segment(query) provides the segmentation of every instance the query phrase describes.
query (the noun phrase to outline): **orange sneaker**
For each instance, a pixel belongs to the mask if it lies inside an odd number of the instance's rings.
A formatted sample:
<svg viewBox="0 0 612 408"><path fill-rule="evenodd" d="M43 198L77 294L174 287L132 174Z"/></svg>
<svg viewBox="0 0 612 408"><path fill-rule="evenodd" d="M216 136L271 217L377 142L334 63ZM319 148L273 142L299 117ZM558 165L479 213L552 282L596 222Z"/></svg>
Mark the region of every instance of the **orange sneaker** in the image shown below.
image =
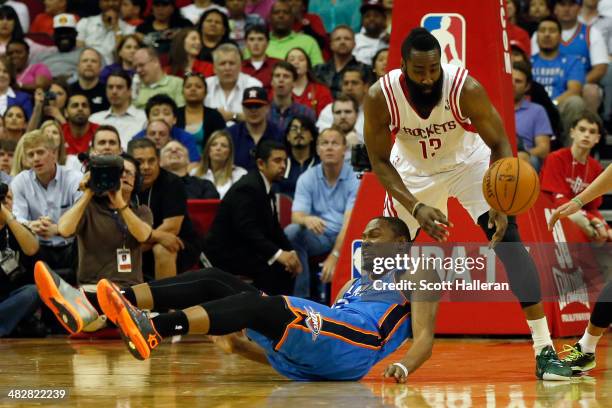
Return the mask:
<svg viewBox="0 0 612 408"><path fill-rule="evenodd" d="M34 272L34 279L41 299L53 313L66 330L73 334L81 332L83 328L92 322L98 319L99 315L95 308L90 304L83 291L75 288L66 282L45 263L41 261L35 263Z"/></svg>
<svg viewBox="0 0 612 408"><path fill-rule="evenodd" d="M152 349L158 346L162 339L155 329L153 323L146 313L133 306L121 293L118 287L106 279L103 279L98 282L97 289L97 295L100 306L108 318L117 325L122 338L131 354L137 359L142 360L149 358Z"/></svg>

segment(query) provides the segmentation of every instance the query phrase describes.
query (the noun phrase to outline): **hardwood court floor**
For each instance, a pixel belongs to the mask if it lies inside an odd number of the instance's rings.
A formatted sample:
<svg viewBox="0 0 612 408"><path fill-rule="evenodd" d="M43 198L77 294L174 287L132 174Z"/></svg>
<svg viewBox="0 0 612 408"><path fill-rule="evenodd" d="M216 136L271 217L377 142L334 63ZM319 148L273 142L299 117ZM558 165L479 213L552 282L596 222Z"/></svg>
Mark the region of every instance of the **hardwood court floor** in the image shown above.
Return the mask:
<svg viewBox="0 0 612 408"><path fill-rule="evenodd" d="M531 345L528 341L445 339L437 340L432 359L411 376L408 385L399 385L380 377L387 364L401 357L406 346L380 364L361 382L296 383L286 380L268 367L225 354L203 337L188 337L175 344L162 344L151 360L141 362L134 359L119 340L71 341L64 338L34 340L0 339L0 407L65 406L94 408L163 407L254 407L267 406L288 408L324 406L337 407L557 407L612 407L612 335L608 334L600 343L597 356L597 366L590 376L567 382L544 382L535 380ZM9 389L66 389L69 396L63 400L37 401L14 401L4 397ZM556 342L557 348L573 339Z"/></svg>

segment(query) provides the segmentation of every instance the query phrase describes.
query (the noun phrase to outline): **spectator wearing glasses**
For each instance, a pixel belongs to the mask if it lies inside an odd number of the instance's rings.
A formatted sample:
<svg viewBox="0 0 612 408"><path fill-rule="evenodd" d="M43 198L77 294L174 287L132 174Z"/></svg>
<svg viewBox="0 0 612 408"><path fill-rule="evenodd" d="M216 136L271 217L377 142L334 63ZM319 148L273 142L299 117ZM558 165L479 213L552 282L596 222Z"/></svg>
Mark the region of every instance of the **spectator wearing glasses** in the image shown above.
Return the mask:
<svg viewBox="0 0 612 408"><path fill-rule="evenodd" d="M142 48L137 50L134 56L134 66L138 75L138 79L133 82L133 105L142 110L150 98L155 95L162 94L166 94L175 101L178 106L184 106L184 101L182 91L183 80L178 77L170 75L166 75L163 70L158 56L155 50L151 48Z"/></svg>
<svg viewBox="0 0 612 408"><path fill-rule="evenodd" d="M306 117L296 116L290 122L285 133L285 138L289 147L287 167L284 179L279 182L279 192L293 198L298 178L307 170L318 164L320 160L316 152L316 141L318 134L318 130L313 121Z"/></svg>

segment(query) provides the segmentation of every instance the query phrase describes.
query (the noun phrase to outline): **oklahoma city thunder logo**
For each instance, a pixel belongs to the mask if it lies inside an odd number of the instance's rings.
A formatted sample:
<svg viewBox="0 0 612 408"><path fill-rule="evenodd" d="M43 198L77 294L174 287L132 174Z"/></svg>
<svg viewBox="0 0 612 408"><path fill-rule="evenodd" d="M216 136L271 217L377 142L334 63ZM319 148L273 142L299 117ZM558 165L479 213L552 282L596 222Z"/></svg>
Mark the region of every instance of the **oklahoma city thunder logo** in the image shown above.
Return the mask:
<svg viewBox="0 0 612 408"><path fill-rule="evenodd" d="M440 43L442 53L441 58L442 63L452 64L464 67L466 66L466 22L462 15L454 13L432 13L424 15L421 21L421 26L431 32Z"/></svg>
<svg viewBox="0 0 612 408"><path fill-rule="evenodd" d="M320 333L323 321L320 313L316 312L312 307L308 306L307 305L306 309L308 313L308 317L306 318L305 322L307 326L310 330L312 334L312 339L313 343L316 340Z"/></svg>

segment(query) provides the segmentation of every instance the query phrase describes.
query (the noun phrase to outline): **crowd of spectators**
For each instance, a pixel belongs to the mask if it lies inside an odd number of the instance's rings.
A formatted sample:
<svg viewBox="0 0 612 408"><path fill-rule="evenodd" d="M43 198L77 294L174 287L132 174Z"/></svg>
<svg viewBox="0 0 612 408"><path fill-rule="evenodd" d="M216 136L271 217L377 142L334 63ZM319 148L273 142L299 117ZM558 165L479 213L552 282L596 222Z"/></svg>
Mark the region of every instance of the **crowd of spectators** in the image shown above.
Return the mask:
<svg viewBox="0 0 612 408"><path fill-rule="evenodd" d="M268 293L294 294L320 300L326 296L325 283L331 281L359 183L349 163L351 146L363 143L363 101L369 86L386 73L393 0L102 0L95 2L64 0L10 0L0 5L0 181L11 186L0 207L0 236L5 236L0 265L10 255L17 259L18 270L0 273L0 316L0 336L21 331L22 321L31 326L38 304L31 285L33 262L43 259L68 282L86 288L103 277L130 284L174 275L207 262L250 280ZM612 112L612 70L607 69L612 43L612 0L507 0L507 15L514 67L513 76L519 155L541 170L543 189L562 201L578 194L601 169L590 155L597 150ZM104 155L119 155L124 162L119 191L102 195L92 192L87 162ZM218 213L207 236L199 236L188 214L188 199L222 199ZM578 220L586 233L598 242L609 238L605 222L595 208ZM293 201L291 220L284 230L279 222L278 193Z"/></svg>

